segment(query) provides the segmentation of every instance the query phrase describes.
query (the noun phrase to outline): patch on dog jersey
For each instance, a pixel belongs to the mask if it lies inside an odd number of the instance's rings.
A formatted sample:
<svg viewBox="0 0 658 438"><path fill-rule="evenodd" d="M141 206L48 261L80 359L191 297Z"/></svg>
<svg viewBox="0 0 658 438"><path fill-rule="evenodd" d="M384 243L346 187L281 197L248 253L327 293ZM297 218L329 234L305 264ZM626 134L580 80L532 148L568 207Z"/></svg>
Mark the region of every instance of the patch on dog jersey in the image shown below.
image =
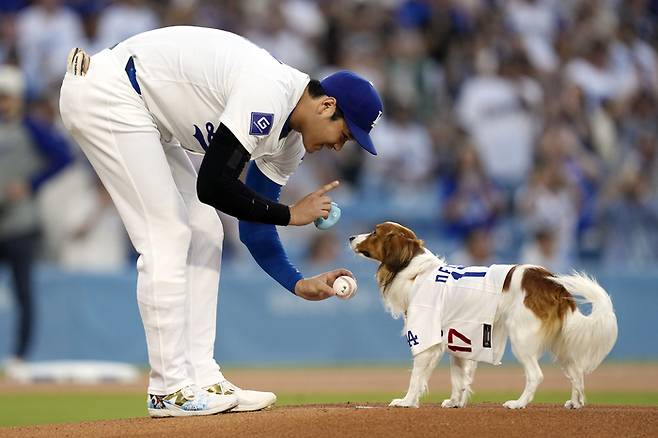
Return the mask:
<svg viewBox="0 0 658 438"><path fill-rule="evenodd" d="M273 123L274 114L257 112L252 112L251 114L250 135L258 136L262 136L267 135L270 133Z"/></svg>

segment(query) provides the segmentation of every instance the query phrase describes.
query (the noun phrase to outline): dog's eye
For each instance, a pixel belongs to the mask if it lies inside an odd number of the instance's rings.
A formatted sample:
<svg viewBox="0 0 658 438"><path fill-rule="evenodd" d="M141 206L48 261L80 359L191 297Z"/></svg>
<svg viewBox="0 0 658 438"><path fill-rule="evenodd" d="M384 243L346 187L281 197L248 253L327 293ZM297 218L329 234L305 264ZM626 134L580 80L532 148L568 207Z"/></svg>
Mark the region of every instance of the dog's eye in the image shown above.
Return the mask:
<svg viewBox="0 0 658 438"><path fill-rule="evenodd" d="M367 251L363 251L362 254L366 257L370 257L370 253Z"/></svg>

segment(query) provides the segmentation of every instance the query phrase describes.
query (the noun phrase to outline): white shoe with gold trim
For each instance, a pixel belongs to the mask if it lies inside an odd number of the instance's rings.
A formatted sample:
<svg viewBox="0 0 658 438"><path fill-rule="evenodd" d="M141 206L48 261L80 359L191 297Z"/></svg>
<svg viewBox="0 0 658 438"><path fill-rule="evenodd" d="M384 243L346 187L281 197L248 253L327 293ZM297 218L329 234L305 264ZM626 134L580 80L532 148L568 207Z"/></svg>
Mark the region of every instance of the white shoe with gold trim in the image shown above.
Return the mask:
<svg viewBox="0 0 658 438"><path fill-rule="evenodd" d="M231 410L231 412L242 412L262 410L271 406L276 402L276 395L271 392L267 392L241 389L227 380L218 383L204 388L208 393L230 395L234 394L238 400L238 405Z"/></svg>

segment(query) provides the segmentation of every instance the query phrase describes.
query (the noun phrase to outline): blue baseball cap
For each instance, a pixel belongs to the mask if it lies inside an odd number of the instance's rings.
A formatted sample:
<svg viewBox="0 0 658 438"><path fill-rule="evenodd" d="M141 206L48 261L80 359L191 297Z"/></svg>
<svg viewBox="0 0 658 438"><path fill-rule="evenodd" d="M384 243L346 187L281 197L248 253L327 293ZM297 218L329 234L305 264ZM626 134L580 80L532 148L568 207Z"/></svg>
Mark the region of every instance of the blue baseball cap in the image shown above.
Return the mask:
<svg viewBox="0 0 658 438"><path fill-rule="evenodd" d="M337 105L342 112L351 134L358 144L373 155L377 155L375 148L369 133L383 115L383 104L372 83L352 72L343 70L335 73L327 77L320 82L326 94L336 99Z"/></svg>

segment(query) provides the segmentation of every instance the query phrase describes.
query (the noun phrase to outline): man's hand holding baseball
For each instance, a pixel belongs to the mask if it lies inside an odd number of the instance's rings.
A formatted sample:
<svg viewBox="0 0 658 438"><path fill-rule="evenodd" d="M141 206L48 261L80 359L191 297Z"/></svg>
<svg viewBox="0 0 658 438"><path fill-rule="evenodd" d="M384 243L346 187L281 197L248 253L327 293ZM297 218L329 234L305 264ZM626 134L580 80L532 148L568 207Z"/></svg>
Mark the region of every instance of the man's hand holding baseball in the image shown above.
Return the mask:
<svg viewBox="0 0 658 438"><path fill-rule="evenodd" d="M330 297L335 296L336 293L332 287L335 280L341 276L348 276L354 278L354 276L349 270L343 269L337 269L316 276L300 280L299 280L295 286L295 294L309 301L316 301L323 300Z"/></svg>
<svg viewBox="0 0 658 438"><path fill-rule="evenodd" d="M291 206L290 207L290 220L289 225L307 225L320 217L327 218L331 209L331 198L325 194L339 185L339 181L334 181L325 185L319 189L309 194Z"/></svg>

